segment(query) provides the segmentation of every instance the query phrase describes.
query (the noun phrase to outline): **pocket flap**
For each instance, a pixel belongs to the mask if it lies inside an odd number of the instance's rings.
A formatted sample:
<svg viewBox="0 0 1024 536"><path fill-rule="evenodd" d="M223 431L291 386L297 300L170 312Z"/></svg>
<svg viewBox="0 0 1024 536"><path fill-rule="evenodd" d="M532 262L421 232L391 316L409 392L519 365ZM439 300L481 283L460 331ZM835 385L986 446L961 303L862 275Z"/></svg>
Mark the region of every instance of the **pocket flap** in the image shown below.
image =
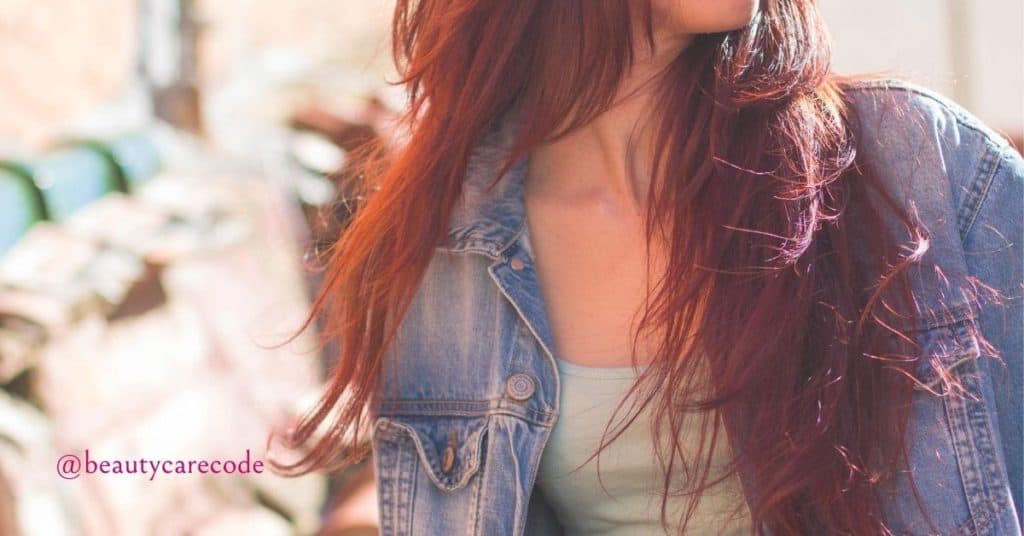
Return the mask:
<svg viewBox="0 0 1024 536"><path fill-rule="evenodd" d="M453 491L465 486L470 479L481 467L488 423L488 417L414 416L379 416L375 423L375 434L382 434L391 439L404 439L411 441L417 451L424 469L438 488L444 491Z"/></svg>
<svg viewBox="0 0 1024 536"><path fill-rule="evenodd" d="M917 338L921 347L920 361L918 365L918 379L922 385L914 385L917 390L930 390L936 392L948 392L949 383L957 380L969 368L974 371L973 364L981 355L979 342L976 332L975 318L969 317L953 323L924 330L918 333Z"/></svg>

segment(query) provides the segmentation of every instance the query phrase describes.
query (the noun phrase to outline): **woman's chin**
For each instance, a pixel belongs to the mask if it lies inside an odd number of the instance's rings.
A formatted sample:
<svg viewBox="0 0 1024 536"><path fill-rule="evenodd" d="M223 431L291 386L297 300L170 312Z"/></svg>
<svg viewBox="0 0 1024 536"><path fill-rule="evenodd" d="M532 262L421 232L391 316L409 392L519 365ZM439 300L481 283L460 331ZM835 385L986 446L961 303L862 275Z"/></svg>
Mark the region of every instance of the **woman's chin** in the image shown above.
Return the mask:
<svg viewBox="0 0 1024 536"><path fill-rule="evenodd" d="M672 21L671 25L681 33L713 33L730 31L742 28L748 25L757 13L760 4L758 0L652 0L655 20Z"/></svg>

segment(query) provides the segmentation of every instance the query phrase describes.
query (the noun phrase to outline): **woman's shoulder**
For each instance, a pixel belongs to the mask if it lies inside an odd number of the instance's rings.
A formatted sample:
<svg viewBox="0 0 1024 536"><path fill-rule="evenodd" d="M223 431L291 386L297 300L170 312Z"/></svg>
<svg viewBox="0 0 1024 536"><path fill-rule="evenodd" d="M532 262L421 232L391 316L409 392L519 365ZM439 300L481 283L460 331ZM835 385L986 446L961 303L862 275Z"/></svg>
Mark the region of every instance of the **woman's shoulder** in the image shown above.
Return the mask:
<svg viewBox="0 0 1024 536"><path fill-rule="evenodd" d="M867 163L898 197L913 200L915 207L956 222L961 237L967 233L994 182L1019 173L1022 158L1006 138L951 98L920 84L893 78L878 78L845 83L843 88L854 125L859 159ZM954 217L948 218L948 210L953 210Z"/></svg>
<svg viewBox="0 0 1024 536"><path fill-rule="evenodd" d="M937 140L953 144L961 137L976 138L971 140L999 149L1010 148L1009 140L960 104L948 96L927 86L907 80L893 77L881 77L851 80L843 83L843 90L865 128L875 127L874 133L883 134L901 133L914 136L908 128L916 129L924 126L931 127L922 133L931 134Z"/></svg>

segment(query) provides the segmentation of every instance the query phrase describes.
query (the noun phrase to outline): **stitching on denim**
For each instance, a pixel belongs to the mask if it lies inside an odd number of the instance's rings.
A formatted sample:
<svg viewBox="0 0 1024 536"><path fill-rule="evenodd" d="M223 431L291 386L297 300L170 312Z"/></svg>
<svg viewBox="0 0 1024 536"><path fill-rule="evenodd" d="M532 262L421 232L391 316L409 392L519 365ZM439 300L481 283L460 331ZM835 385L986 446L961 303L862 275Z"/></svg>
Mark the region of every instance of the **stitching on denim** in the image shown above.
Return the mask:
<svg viewBox="0 0 1024 536"><path fill-rule="evenodd" d="M503 399L494 399L478 401L441 400L431 399L420 400L400 400L382 401L379 408L378 415L382 417L399 417L406 416L410 417L423 416L482 418L494 415L508 415L520 418L542 426L551 426L554 420L555 412L532 408L528 408L518 403L513 403Z"/></svg>
<svg viewBox="0 0 1024 536"><path fill-rule="evenodd" d="M548 348L547 344L534 329L532 325L523 320L523 316L517 305L513 304L519 316L516 320L519 332L525 339L530 341L532 346L539 350L547 368L547 372L553 380L555 392L549 393L551 409L544 413L552 420L559 410L560 404L560 374L554 358L553 349ZM528 229L525 216L514 236L515 241L525 252L526 248L521 243L528 240ZM503 288L499 283L499 291L512 301ZM492 275L492 279L497 283L497 279Z"/></svg>
<svg viewBox="0 0 1024 536"><path fill-rule="evenodd" d="M403 435L395 434L389 423L383 419L378 419L375 425L374 444L375 462L379 471L378 484L381 530L383 536L398 534L409 534L411 525L416 483L417 459L415 449Z"/></svg>
<svg viewBox="0 0 1024 536"><path fill-rule="evenodd" d="M507 368L503 371L506 378L514 372L523 372L529 369L528 363L532 361L530 358L528 348L522 348L523 342L531 340L533 336L526 329L523 322L513 313L512 316L513 332L511 337L512 343L506 355L512 356L506 362Z"/></svg>
<svg viewBox="0 0 1024 536"><path fill-rule="evenodd" d="M960 524L944 536L982 536L993 524L1001 514L1005 513L1010 504L1007 498L1003 497L999 497L987 503L979 515L968 519ZM896 533L900 536L920 536L915 532L901 531Z"/></svg>
<svg viewBox="0 0 1024 536"><path fill-rule="evenodd" d="M938 313L926 316L923 318L919 319L920 325L919 329L929 330L932 329L953 326L968 321L977 319L979 313L971 302L965 302L960 304L940 310Z"/></svg>
<svg viewBox="0 0 1024 536"><path fill-rule="evenodd" d="M401 533L406 534L412 534L413 512L420 464L416 456L416 452L404 447L398 452L405 455L407 469L403 478L399 478L399 490L403 493L402 502L405 506L402 513L402 519L405 530Z"/></svg>
<svg viewBox="0 0 1024 536"><path fill-rule="evenodd" d="M920 366L925 368L919 371L918 377L925 385L914 384L914 389L924 391L934 388L940 384L942 380L938 373L931 373L931 361L937 359L943 370L959 378L967 374L981 374L978 366L963 368L970 363L976 363L981 354L977 339L968 328L968 323L974 319L966 319L953 325L933 328L937 330L950 329L948 334L942 334L943 340L935 344L939 346L939 352L921 356ZM949 349L942 343L948 343Z"/></svg>
<svg viewBox="0 0 1024 536"><path fill-rule="evenodd" d="M965 115L963 111L951 105L949 100L940 94L927 89L908 84L904 81L892 79L878 81L858 82L850 86L851 91L864 91L895 90L914 94L926 98L940 106L956 120L958 125L972 130L981 135L988 145L993 145L1001 150L1009 146L1009 142L1001 137L992 138L991 134L977 124L975 119Z"/></svg>
<svg viewBox="0 0 1024 536"><path fill-rule="evenodd" d="M979 536L985 533L991 527L1001 514L1005 513L1010 504L1009 499L1005 497L997 497L986 505L983 512L979 515L960 524L951 534L951 536Z"/></svg>
<svg viewBox="0 0 1024 536"><path fill-rule="evenodd" d="M489 431L490 420L486 418L483 426L475 432L477 436L468 461L462 470L458 480L450 483L442 480L436 475L434 461L427 451L419 432L415 427L389 418L385 418L385 424L395 430L400 430L399 436L413 444L412 455L418 459L430 479L442 493L449 493L463 488L479 470L482 456L481 447L483 438Z"/></svg>
<svg viewBox="0 0 1024 536"><path fill-rule="evenodd" d="M946 97L930 90L912 85L900 80L888 79L855 83L849 87L854 91L879 91L892 90L915 94L937 104L955 120L958 126L968 129L981 136L985 151L967 191L967 198L958 210L958 227L962 241L970 231L990 188L992 181L1001 162L1003 151L1012 148L1007 140L999 136L995 136Z"/></svg>
<svg viewBox="0 0 1024 536"><path fill-rule="evenodd" d="M394 447L390 445L384 445L382 436L375 433L373 440L374 454L374 461L378 484L377 494L380 513L379 517L382 536L389 536L394 534L394 516L392 511L393 503L391 496L394 485L390 459L392 453L387 449Z"/></svg>
<svg viewBox="0 0 1024 536"><path fill-rule="evenodd" d="M472 493L472 500L468 511L472 513L473 517L469 525L473 527L471 534L476 535L482 534L481 525L480 505L484 487L488 473L489 463L487 463L488 452L492 439L492 422L488 422L487 427L481 437L477 447L478 455L480 459L477 477L475 480L475 493ZM486 448L482 441L487 440Z"/></svg>
<svg viewBox="0 0 1024 536"><path fill-rule="evenodd" d="M994 449L996 448L987 406L983 400L976 401L965 397L945 398L944 403L955 454L959 469L970 518L956 530L967 530L966 534L979 534L990 522L992 506L1006 500L1006 486L998 484L1002 479ZM980 392L981 374L963 375L963 386L973 392Z"/></svg>
<svg viewBox="0 0 1024 536"><path fill-rule="evenodd" d="M962 204L958 216L958 227L962 244L970 232L987 199L990 190L1002 161L999 153L990 147L986 146L986 151L977 167L975 175L968 188L966 198Z"/></svg>

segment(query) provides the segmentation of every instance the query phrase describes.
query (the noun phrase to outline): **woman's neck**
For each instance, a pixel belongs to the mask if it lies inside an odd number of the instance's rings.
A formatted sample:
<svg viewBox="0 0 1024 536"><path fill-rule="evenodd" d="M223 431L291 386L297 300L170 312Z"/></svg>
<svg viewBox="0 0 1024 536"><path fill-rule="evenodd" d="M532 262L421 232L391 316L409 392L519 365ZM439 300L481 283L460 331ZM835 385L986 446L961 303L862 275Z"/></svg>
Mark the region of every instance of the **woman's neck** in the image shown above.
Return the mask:
<svg viewBox="0 0 1024 536"><path fill-rule="evenodd" d="M622 83L612 106L585 125L552 142L536 147L531 155L527 181L528 196L575 204L597 203L612 213L626 216L642 214L650 179L649 164L651 138L647 123L648 112L655 109L653 101L656 77L692 42L693 35L678 36L659 34L656 28L655 35L656 48L653 54L639 31L636 61ZM634 160L629 157L631 144L636 151Z"/></svg>

